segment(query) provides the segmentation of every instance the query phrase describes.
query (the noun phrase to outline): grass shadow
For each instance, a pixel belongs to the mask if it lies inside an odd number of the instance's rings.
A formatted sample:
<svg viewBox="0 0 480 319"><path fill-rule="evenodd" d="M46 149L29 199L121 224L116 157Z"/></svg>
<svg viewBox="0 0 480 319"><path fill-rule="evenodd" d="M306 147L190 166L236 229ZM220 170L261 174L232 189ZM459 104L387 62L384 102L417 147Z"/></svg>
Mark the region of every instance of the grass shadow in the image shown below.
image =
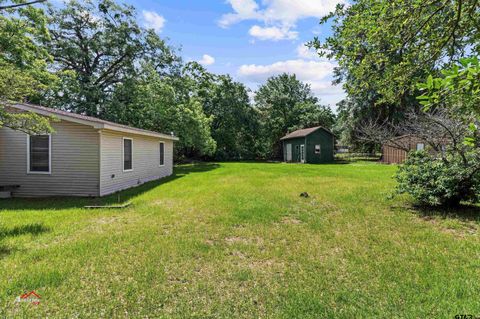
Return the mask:
<svg viewBox="0 0 480 319"><path fill-rule="evenodd" d="M50 210L83 208L85 206L92 206L121 204L126 203L139 196L154 189L159 186L173 181L192 173L200 173L210 171L219 168L221 165L214 163L196 163L194 164L182 165L174 168L174 171L172 175L161 179L145 183L138 186L103 197L90 198L74 197L59 197L37 198L16 198L0 200L0 215L3 210Z"/></svg>
<svg viewBox="0 0 480 319"><path fill-rule="evenodd" d="M475 222L480 223L480 206L474 205L469 205L465 204L455 207L440 207L430 206L415 204L409 204L406 206L392 207L393 210L402 210L406 209L419 217L423 219L430 219L438 217L444 219L453 219L458 220L462 222Z"/></svg>
<svg viewBox="0 0 480 319"><path fill-rule="evenodd" d="M29 234L36 236L46 232L50 231L50 228L47 227L42 224L36 223L32 223L34 224L28 224L14 227L9 229L7 228L0 227L0 240L1 240L7 237L14 237Z"/></svg>
<svg viewBox="0 0 480 319"><path fill-rule="evenodd" d="M436 207L416 205L412 208L419 216L423 218L440 217L446 219L455 219L460 220L464 222L469 222L473 221L476 222L480 222L480 207L475 205L462 205L455 207Z"/></svg>
<svg viewBox="0 0 480 319"><path fill-rule="evenodd" d="M9 237L15 237L29 234L35 236L37 236L43 233L48 232L51 230L50 228L38 223L32 223L34 224L29 224L18 226L12 228L8 228L0 227L0 259L4 258L11 254L12 252L16 250L1 243L1 241Z"/></svg>

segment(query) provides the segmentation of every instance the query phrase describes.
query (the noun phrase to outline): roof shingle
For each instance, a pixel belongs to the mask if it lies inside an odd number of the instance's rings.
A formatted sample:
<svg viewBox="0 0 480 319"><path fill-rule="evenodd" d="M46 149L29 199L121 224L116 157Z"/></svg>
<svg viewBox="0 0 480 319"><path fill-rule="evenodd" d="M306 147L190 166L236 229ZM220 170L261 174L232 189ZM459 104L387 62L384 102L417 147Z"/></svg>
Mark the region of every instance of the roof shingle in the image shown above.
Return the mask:
<svg viewBox="0 0 480 319"><path fill-rule="evenodd" d="M49 113L54 115L63 116L75 119L86 121L93 123L104 124L109 125L112 127L120 129L129 129L134 131L140 134L152 134L166 138L176 140L178 140L178 138L174 136L157 132L147 130L129 126L112 122L89 116L78 114L57 109L50 108L38 105L27 103L12 104L11 106L16 107L24 106L28 107L30 111L41 111Z"/></svg>
<svg viewBox="0 0 480 319"><path fill-rule="evenodd" d="M314 132L319 129L322 129L331 134L332 134L330 131L320 126L315 127L297 130L288 134L280 139L281 140L291 139L293 138L304 137Z"/></svg>

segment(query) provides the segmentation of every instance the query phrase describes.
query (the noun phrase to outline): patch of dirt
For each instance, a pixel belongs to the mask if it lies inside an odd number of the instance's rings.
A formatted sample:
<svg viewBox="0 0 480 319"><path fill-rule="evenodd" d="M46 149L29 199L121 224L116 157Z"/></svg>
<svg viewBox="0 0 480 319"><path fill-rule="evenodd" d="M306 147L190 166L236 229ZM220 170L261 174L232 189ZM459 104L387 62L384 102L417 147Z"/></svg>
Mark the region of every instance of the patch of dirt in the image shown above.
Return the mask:
<svg viewBox="0 0 480 319"><path fill-rule="evenodd" d="M284 224L301 224L302 222L302 221L293 217L286 216L282 218L281 222Z"/></svg>
<svg viewBox="0 0 480 319"><path fill-rule="evenodd" d="M435 226L441 232L453 235L453 236L462 237L462 238L467 236L478 235L480 229L477 225L472 222L460 222L453 226L448 224L448 220L447 220L433 216L422 216L421 218L422 220Z"/></svg>
<svg viewBox="0 0 480 319"><path fill-rule="evenodd" d="M213 246L215 243L215 241L210 239L206 239L208 240L205 240L205 244L210 245L208 246Z"/></svg>
<svg viewBox="0 0 480 319"><path fill-rule="evenodd" d="M248 244L248 240L245 238L234 236L233 237L229 237L225 238L225 242L228 244L242 243L247 244Z"/></svg>
<svg viewBox="0 0 480 319"><path fill-rule="evenodd" d="M263 238L257 237L248 238L244 237L235 236L225 237L225 241L228 245L241 244L248 245L263 246L264 242Z"/></svg>
<svg viewBox="0 0 480 319"><path fill-rule="evenodd" d="M150 203L151 206L161 206L170 209L175 208L177 204L175 200L167 199L160 199Z"/></svg>
<svg viewBox="0 0 480 319"><path fill-rule="evenodd" d="M117 221L118 219L118 217L116 216L111 216L109 217L103 217L96 219L97 224L111 224Z"/></svg>

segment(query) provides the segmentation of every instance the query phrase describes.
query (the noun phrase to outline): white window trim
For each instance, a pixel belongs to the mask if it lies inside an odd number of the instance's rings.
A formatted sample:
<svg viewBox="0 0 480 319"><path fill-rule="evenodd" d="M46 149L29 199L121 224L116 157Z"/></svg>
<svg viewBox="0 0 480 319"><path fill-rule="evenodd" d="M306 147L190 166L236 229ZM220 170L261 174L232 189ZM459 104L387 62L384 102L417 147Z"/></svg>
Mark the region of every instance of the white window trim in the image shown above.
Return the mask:
<svg viewBox="0 0 480 319"><path fill-rule="evenodd" d="M314 148L315 148L314 151L316 155L321 155L321 144L315 144ZM316 147L319 146L318 151L317 153L317 149Z"/></svg>
<svg viewBox="0 0 480 319"><path fill-rule="evenodd" d="M43 135L48 135L49 137L49 171L45 172L31 171L30 162L30 138L32 135L27 134L27 174L44 175L51 175L52 169L52 143L51 134L40 134Z"/></svg>
<svg viewBox="0 0 480 319"><path fill-rule="evenodd" d="M122 140L122 166L123 172L132 172L133 170L134 165L133 161L134 147L133 138L123 137ZM132 145L131 150L132 168L130 169L125 169L125 157L124 159L125 140L130 140Z"/></svg>
<svg viewBox="0 0 480 319"><path fill-rule="evenodd" d="M160 155L160 144L163 144L163 165L161 164L160 163L161 158L159 158L159 167L164 167L165 165L165 157L166 159L165 152L165 142L161 141L160 143L159 141L159 157Z"/></svg>

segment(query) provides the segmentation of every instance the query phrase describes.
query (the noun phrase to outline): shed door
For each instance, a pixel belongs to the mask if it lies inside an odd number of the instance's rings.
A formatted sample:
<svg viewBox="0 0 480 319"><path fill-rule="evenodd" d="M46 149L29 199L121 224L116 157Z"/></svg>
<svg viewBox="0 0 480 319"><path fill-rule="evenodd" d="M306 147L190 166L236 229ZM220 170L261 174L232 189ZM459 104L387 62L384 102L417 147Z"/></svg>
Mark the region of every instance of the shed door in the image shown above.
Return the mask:
<svg viewBox="0 0 480 319"><path fill-rule="evenodd" d="M286 160L287 162L291 162L292 160L292 144L287 144L286 147Z"/></svg>

